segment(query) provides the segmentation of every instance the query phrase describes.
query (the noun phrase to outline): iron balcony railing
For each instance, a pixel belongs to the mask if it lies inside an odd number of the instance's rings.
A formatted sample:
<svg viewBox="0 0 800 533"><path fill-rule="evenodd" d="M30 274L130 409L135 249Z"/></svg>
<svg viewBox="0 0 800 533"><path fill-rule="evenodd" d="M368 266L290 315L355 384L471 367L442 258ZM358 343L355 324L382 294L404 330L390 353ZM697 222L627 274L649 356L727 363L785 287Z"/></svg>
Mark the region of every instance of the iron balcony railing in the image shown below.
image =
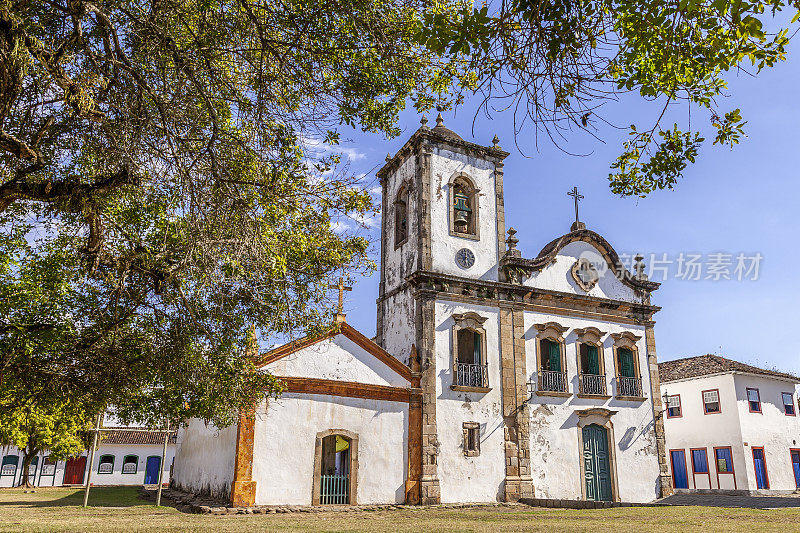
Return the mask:
<svg viewBox="0 0 800 533"><path fill-rule="evenodd" d="M349 504L349 475L321 475L321 491L320 504Z"/></svg>
<svg viewBox="0 0 800 533"><path fill-rule="evenodd" d="M605 396L606 394L606 380L604 375L588 374L579 374L579 389L581 394Z"/></svg>
<svg viewBox="0 0 800 533"><path fill-rule="evenodd" d="M638 397L643 397L641 379L636 377L631 377L617 376L617 396Z"/></svg>
<svg viewBox="0 0 800 533"><path fill-rule="evenodd" d="M567 378L566 373L552 371L542 370L538 374L537 379L538 391L558 392L567 392Z"/></svg>
<svg viewBox="0 0 800 533"><path fill-rule="evenodd" d="M456 386L485 388L489 388L488 373L488 365L484 364L477 364L457 363L456 374Z"/></svg>

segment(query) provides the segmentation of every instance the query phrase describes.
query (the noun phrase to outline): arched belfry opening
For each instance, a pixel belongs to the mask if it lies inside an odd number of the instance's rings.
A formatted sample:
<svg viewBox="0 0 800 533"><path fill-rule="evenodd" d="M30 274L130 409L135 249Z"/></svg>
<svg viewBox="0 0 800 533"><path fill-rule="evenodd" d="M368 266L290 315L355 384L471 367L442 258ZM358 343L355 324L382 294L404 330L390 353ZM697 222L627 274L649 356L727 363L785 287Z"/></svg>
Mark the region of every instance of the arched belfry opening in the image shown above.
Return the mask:
<svg viewBox="0 0 800 533"><path fill-rule="evenodd" d="M477 237L478 219L478 193L477 189L469 178L463 175L458 175L453 178L450 185L450 194L451 198L450 209L451 230L453 234L463 236Z"/></svg>

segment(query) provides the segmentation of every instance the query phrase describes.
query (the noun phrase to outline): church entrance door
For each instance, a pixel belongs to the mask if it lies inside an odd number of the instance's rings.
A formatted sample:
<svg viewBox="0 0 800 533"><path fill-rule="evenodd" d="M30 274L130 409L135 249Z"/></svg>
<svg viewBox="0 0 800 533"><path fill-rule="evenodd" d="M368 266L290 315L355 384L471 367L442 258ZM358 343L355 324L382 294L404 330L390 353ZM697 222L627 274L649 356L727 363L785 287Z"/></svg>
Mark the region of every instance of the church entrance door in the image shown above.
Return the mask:
<svg viewBox="0 0 800 533"><path fill-rule="evenodd" d="M83 481L86 464L86 459L85 455L80 457L74 457L69 459L66 464L63 484L67 485L76 484L83 484Z"/></svg>
<svg viewBox="0 0 800 533"><path fill-rule="evenodd" d="M339 435L330 435L322 438L322 456L320 488L320 504L350 504L350 465L351 441L346 437Z"/></svg>
<svg viewBox="0 0 800 533"><path fill-rule="evenodd" d="M612 501L612 486L607 429L595 424L585 426L582 430L583 444L583 457L585 477L586 493L587 500L602 501Z"/></svg>

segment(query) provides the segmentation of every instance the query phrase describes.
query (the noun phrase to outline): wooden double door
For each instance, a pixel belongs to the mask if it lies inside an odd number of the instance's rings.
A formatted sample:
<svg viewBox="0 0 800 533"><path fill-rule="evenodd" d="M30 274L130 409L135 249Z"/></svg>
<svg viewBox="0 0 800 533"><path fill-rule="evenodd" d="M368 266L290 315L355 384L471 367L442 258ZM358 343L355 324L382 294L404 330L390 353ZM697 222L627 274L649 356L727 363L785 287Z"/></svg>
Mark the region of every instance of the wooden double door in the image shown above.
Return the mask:
<svg viewBox="0 0 800 533"><path fill-rule="evenodd" d="M606 428L592 423L582 428L584 477L587 500L602 501L613 501L613 490L608 433Z"/></svg>

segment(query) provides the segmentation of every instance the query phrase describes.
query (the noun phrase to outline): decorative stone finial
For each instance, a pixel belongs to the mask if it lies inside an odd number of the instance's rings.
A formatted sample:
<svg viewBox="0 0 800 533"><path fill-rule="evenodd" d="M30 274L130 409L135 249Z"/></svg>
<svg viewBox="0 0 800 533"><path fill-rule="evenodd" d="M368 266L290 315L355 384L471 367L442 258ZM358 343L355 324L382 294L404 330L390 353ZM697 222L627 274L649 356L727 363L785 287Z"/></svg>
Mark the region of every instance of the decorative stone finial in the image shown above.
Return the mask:
<svg viewBox="0 0 800 533"><path fill-rule="evenodd" d="M644 257L640 254L638 254L634 257L635 263L634 267L636 274L636 278L640 280L647 280L647 276L644 272L645 268L645 264L643 262Z"/></svg>
<svg viewBox="0 0 800 533"><path fill-rule="evenodd" d="M387 162L389 162L392 158L390 153L387 153L385 160Z"/></svg>
<svg viewBox="0 0 800 533"><path fill-rule="evenodd" d="M427 116L423 115L420 120L421 128L426 129L428 129L427 122L428 124L428 120Z"/></svg>
<svg viewBox="0 0 800 533"><path fill-rule="evenodd" d="M442 117L441 113L438 113L436 120L436 126L439 127L443 127L444 125L444 121Z"/></svg>
<svg viewBox="0 0 800 533"><path fill-rule="evenodd" d="M522 253L516 247L519 239L514 236L517 232L512 226L507 232L509 236L505 241L508 245L506 255L520 257Z"/></svg>
<svg viewBox="0 0 800 533"><path fill-rule="evenodd" d="M500 148L499 143L499 139L497 135L495 134L492 140L493 146L495 148Z"/></svg>

